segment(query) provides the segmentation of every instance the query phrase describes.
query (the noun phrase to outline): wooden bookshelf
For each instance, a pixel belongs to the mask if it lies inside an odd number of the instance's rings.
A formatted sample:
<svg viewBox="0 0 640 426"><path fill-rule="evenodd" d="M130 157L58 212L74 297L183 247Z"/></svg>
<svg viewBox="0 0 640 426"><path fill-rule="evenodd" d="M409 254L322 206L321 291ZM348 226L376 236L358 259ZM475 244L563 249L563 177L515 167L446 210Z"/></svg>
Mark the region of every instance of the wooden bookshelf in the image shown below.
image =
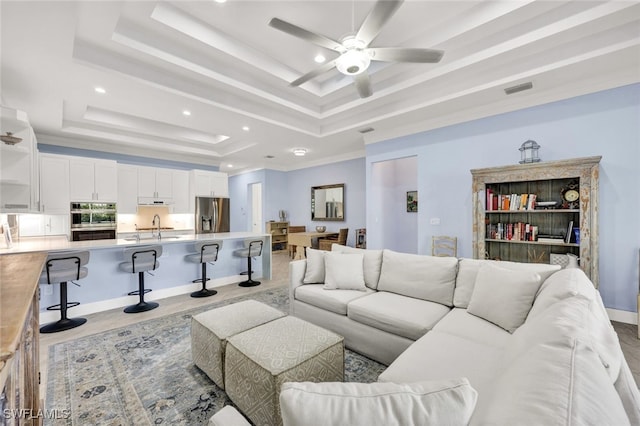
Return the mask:
<svg viewBox="0 0 640 426"><path fill-rule="evenodd" d="M580 257L580 266L597 287L599 278L598 265L598 180L600 156L549 162L544 162L471 170L473 181L473 258L543 263L549 263L551 253L571 253ZM488 193L501 196L515 194L535 194L536 202L558 202L555 206L548 209L536 208L535 204L512 210L497 210L495 204L488 206ZM531 231L535 225L538 235L561 235L566 238L559 243L536 241L532 234L517 233L518 239L514 238L515 232L507 233L510 223L512 229L518 227L520 223L529 225ZM580 196L577 206L567 206L561 191L571 183L577 183ZM574 228L579 228L580 239L577 243L572 231L567 239L568 225L572 220ZM495 231L501 229L501 234Z"/></svg>
<svg viewBox="0 0 640 426"><path fill-rule="evenodd" d="M272 251L283 250L287 250L288 242L288 234L289 222L280 222L270 221L266 223L266 232L271 234L272 238Z"/></svg>

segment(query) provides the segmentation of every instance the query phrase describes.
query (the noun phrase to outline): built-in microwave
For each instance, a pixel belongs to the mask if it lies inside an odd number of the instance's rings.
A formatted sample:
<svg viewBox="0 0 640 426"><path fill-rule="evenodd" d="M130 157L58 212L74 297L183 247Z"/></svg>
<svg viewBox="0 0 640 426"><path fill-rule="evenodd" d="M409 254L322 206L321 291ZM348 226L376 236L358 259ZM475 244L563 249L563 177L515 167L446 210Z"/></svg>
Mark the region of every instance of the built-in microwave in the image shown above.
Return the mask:
<svg viewBox="0 0 640 426"><path fill-rule="evenodd" d="M82 202L72 202L70 205L71 241L77 241L103 239L116 239L117 217L116 203Z"/></svg>

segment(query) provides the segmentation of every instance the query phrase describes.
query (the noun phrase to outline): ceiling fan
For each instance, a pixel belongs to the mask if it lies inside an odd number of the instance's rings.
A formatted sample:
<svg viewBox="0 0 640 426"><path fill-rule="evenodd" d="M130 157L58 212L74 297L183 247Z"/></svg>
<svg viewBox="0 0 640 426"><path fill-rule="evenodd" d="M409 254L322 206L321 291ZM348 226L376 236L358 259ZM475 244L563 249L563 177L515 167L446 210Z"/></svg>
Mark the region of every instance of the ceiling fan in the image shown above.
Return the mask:
<svg viewBox="0 0 640 426"><path fill-rule="evenodd" d="M366 72L371 60L387 62L436 63L440 61L444 53L443 51L423 48L378 48L369 46L380 32L382 28L402 4L404 0L378 0L356 33L347 35L339 41L334 40L274 17L269 23L270 26L279 30L317 45L340 53L339 57L329 62L291 82L290 86L296 87L334 68L343 74L353 76L357 90L362 99L371 96L372 92L369 74Z"/></svg>

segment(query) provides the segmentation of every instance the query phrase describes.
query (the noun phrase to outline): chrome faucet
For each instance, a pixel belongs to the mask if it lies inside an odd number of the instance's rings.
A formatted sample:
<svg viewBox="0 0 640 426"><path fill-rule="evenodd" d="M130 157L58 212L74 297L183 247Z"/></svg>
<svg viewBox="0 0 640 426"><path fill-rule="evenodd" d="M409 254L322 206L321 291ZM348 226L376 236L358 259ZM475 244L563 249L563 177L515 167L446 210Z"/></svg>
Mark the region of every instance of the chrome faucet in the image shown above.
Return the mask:
<svg viewBox="0 0 640 426"><path fill-rule="evenodd" d="M157 226L158 236L157 234L158 239L161 239L161 232L160 217L158 214L154 214L152 225L155 226L156 224L156 218L157 220Z"/></svg>
<svg viewBox="0 0 640 426"><path fill-rule="evenodd" d="M135 235L136 239L136 242L140 243L140 234L139 229L137 224L135 224L136 236Z"/></svg>

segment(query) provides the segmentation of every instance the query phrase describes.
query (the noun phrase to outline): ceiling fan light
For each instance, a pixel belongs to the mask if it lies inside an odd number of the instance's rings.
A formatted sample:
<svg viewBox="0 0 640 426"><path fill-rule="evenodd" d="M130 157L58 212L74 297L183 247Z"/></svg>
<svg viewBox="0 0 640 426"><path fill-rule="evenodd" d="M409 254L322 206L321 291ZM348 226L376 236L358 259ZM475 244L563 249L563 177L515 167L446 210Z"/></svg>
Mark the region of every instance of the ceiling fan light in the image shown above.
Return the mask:
<svg viewBox="0 0 640 426"><path fill-rule="evenodd" d="M349 50L336 59L336 67L342 74L349 75L356 75L365 71L370 66L370 57L365 51L355 50Z"/></svg>

